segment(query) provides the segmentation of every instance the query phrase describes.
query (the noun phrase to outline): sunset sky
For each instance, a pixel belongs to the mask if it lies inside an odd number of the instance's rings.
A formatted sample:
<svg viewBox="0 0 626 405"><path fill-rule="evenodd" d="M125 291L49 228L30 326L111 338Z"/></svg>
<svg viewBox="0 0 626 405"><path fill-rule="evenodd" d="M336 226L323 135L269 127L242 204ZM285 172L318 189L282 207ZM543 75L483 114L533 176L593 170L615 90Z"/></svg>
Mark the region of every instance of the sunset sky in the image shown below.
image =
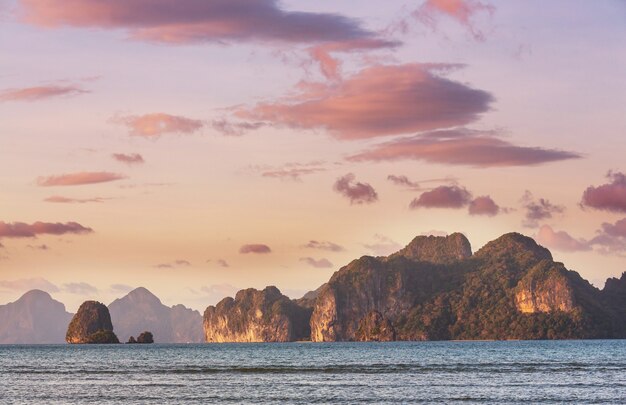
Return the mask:
<svg viewBox="0 0 626 405"><path fill-rule="evenodd" d="M199 310L242 288L275 285L294 299L322 284L339 268L361 255L386 255L402 247L417 235L463 232L475 250L504 233L515 231L534 237L561 261L597 286L626 270L626 2L619 0L585 1L389 0L385 1L157 0L0 0L0 305L14 300L31 288L44 289L74 312L82 301L95 298L107 304L139 285L148 288L168 305L180 303Z"/></svg>

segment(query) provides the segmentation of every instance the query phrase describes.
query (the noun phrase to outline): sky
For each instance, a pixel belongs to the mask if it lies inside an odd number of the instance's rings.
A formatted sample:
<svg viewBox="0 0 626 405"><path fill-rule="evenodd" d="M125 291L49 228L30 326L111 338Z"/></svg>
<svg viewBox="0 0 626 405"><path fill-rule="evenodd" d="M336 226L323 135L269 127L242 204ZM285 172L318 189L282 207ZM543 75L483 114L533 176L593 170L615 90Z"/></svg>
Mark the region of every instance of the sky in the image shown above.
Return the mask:
<svg viewBox="0 0 626 405"><path fill-rule="evenodd" d="M87 298L108 303L138 286L147 287L167 305L182 304L200 311L241 288L275 286L294 299L320 286L338 269L362 255L388 255L419 235L465 233L475 250L506 232L521 232L549 248L554 257L601 289L606 279L626 272L626 74L626 2L620 0L584 1L390 0L386 1L160 0L0 0L0 303L11 302L33 287L47 291L73 311Z"/></svg>

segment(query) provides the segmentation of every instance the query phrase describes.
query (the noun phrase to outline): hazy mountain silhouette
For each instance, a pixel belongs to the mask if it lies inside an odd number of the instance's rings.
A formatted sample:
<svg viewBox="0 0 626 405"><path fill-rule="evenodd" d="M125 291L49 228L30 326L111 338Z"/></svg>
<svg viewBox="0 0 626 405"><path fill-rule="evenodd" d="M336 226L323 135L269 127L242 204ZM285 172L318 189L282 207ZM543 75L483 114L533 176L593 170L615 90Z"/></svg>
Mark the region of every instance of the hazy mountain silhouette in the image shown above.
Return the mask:
<svg viewBox="0 0 626 405"><path fill-rule="evenodd" d="M160 299L145 288L139 287L129 293L125 296L114 301L108 306L115 332L122 341L126 341L131 336L136 336L145 331L153 332L155 343L196 343L205 341L202 325L202 317L199 312L180 305L169 307L163 304Z"/></svg>
<svg viewBox="0 0 626 405"><path fill-rule="evenodd" d="M22 295L17 301L0 306L0 344L42 344L65 343L65 336L67 327L73 315L66 311L64 304L55 300L46 292L39 290L31 290Z"/></svg>

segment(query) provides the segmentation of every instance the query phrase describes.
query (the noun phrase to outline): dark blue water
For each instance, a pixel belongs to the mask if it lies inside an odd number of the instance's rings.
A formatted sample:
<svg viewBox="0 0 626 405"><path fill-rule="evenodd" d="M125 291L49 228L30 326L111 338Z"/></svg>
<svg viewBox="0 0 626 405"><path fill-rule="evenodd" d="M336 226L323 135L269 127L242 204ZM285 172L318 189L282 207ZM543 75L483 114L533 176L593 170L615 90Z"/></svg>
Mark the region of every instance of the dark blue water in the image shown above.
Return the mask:
<svg viewBox="0 0 626 405"><path fill-rule="evenodd" d="M522 342L447 342L242 344L156 345L78 345L0 346L0 404L79 404L102 403L145 404L195 403L455 403L597 403L626 404L626 341L526 341Z"/></svg>

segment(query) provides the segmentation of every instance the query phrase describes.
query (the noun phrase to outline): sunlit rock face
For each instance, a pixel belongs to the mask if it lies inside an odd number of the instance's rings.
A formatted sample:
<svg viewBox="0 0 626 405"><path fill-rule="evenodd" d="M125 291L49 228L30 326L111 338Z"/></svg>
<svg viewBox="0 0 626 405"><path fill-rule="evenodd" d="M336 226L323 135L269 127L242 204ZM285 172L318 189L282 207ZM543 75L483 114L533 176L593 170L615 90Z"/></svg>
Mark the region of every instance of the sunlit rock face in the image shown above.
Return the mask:
<svg viewBox="0 0 626 405"><path fill-rule="evenodd" d="M310 333L309 322L311 310L300 306L282 294L276 287L270 286L263 290L249 289L239 291L234 298L228 297L219 302L216 306L209 306L204 312L204 330L206 342L285 342L308 339Z"/></svg>

